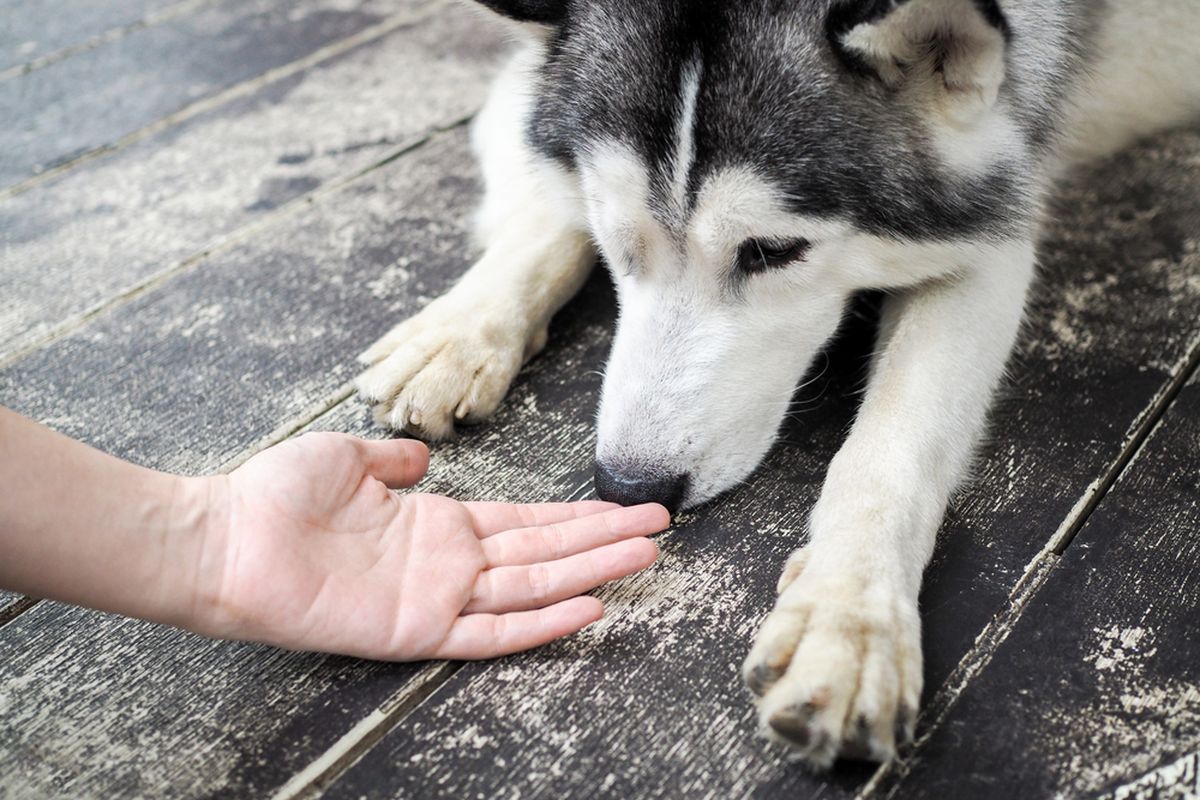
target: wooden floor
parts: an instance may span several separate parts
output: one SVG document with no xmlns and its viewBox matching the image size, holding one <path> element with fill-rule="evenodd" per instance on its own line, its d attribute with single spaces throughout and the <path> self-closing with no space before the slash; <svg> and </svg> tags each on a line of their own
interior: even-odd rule
<svg viewBox="0 0 1200 800">
<path fill-rule="evenodd" d="M 802 397 L 804 409 L 752 480 L 662 536 L 663 558 L 650 571 L 602 590 L 610 616 L 581 635 L 532 653 L 487 663 L 378 664 L 222 642 L 62 605 L 0 594 L 0 798 L 237 797 L 576 798 L 1196 797 L 1200 792 L 1200 191 L 1200 129 L 1162 136 L 1079 177 L 1063 191 L 1042 249 L 1042 280 L 973 486 L 952 504 L 923 594 L 927 688 L 918 744 L 888 768 L 847 764 L 813 777 L 758 737 L 737 669 L 849 419 L 872 331 L 870 298 L 831 354 L 832 369 Z M 82 440 L 150 466 L 193 473 L 227 469 L 261 448 L 308 428 L 381 435 L 349 388 L 357 351 L 447 287 L 473 257 L 467 223 L 480 188 L 465 129 L 508 46 L 490 23 L 447 0 L 0 0 L 0 401 Z M 556 322 L 550 348 L 524 371 L 497 421 L 437 450 L 428 488 L 465 498 L 576 499 L 590 493 L 593 406 L 615 311 L 606 278 L 599 273 Z"/>
</svg>

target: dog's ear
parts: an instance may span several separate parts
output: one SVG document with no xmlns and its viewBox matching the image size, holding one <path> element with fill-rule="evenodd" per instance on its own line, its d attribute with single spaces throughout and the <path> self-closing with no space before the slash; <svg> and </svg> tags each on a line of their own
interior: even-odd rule
<svg viewBox="0 0 1200 800">
<path fill-rule="evenodd" d="M 477 0 L 484 6 L 496 12 L 513 19 L 524 22 L 531 22 L 546 25 L 554 25 L 561 22 L 566 12 L 567 0 Z"/>
<path fill-rule="evenodd" d="M 881 80 L 888 87 L 925 97 L 957 121 L 968 122 L 993 106 L 1005 77 L 1005 60 L 1010 30 L 996 0 L 837 0 L 827 19 L 827 31 L 832 45 L 848 67 Z"/>
</svg>

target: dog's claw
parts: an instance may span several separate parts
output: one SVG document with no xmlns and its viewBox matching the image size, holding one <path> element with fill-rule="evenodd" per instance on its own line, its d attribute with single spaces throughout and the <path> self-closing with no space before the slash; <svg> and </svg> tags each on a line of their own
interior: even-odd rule
<svg viewBox="0 0 1200 800">
<path fill-rule="evenodd" d="M 841 750 L 841 755 L 847 758 L 859 760 L 869 760 L 875 757 L 876 748 L 872 746 L 872 733 L 870 721 L 865 715 L 860 714 L 856 719 L 852 730 L 843 743 Z"/>
<path fill-rule="evenodd" d="M 761 663 L 754 667 L 746 678 L 745 683 L 752 693 L 761 698 L 769 689 L 783 674 L 783 668 L 774 667 L 767 663 Z"/>
<path fill-rule="evenodd" d="M 768 721 L 769 726 L 779 735 L 801 748 L 807 748 L 812 738 L 812 733 L 810 725 L 813 714 L 813 705 L 806 702 L 784 708 L 772 714 Z"/>
<path fill-rule="evenodd" d="M 449 295 L 427 306 L 420 314 L 400 324 L 359 357 L 371 365 L 359 378 L 356 385 L 362 397 L 376 406 L 375 418 L 380 424 L 431 440 L 452 439 L 457 422 L 482 422 L 499 406 L 510 384 L 520 368 L 527 343 L 524 326 L 507 321 L 503 324 L 481 320 L 478 309 L 449 301 Z M 474 320 L 477 324 L 465 327 L 462 320 Z"/>
<path fill-rule="evenodd" d="M 897 746 L 910 744 L 913 742 L 915 733 L 915 714 L 913 710 L 906 705 L 900 707 L 897 713 L 895 727 L 895 741 Z"/>
<path fill-rule="evenodd" d="M 800 548 L 790 556 L 781 574 L 776 588 L 777 594 L 781 594 L 803 573 L 808 561 L 808 552 L 806 548 Z"/>
<path fill-rule="evenodd" d="M 790 582 L 763 624 L 743 668 L 744 683 L 758 696 L 761 731 L 792 749 L 797 757 L 817 770 L 829 767 L 837 756 L 882 761 L 894 756 L 897 741 L 911 741 L 915 705 L 920 695 L 919 624 L 914 601 L 897 586 L 893 592 L 875 576 L 850 577 L 842 570 L 827 574 L 803 551 L 789 559 Z"/>
</svg>

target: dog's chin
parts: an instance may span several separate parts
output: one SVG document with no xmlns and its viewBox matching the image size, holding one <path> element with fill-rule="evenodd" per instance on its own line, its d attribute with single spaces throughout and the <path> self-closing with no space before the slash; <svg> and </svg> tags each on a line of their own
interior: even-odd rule
<svg viewBox="0 0 1200 800">
<path fill-rule="evenodd" d="M 680 506 L 680 511 L 692 511 L 718 500 L 724 495 L 750 479 L 770 449 L 769 443 L 763 450 L 759 457 L 748 463 L 726 463 L 712 465 L 715 469 L 707 470 L 702 466 L 693 472 L 689 487 Z"/>
<path fill-rule="evenodd" d="M 701 492 L 690 492 L 685 497 L 677 513 L 693 512 L 701 509 L 711 503 L 718 501 L 725 492 L 732 488 L 732 486 L 720 490 Z"/>
</svg>

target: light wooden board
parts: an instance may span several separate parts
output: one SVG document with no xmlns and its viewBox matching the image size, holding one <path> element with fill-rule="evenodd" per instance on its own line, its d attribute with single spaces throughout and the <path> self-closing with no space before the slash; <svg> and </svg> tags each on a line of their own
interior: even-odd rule
<svg viewBox="0 0 1200 800">
<path fill-rule="evenodd" d="M 859 792 L 871 770 L 843 763 L 828 776 L 813 777 L 755 735 L 753 711 L 738 669 L 756 625 L 772 600 L 774 583 L 787 553 L 802 539 L 803 520 L 851 412 L 854 369 L 843 366 L 852 349 L 841 354 L 822 399 L 786 429 L 785 439 L 749 483 L 686 519 L 663 540 L 664 558 L 652 570 L 601 593 L 611 604 L 609 618 L 578 638 L 496 664 L 467 665 L 332 785 L 327 797 L 842 797 Z M 932 694 L 948 677 L 990 619 L 1006 608 L 1013 588 L 1095 480 L 1117 460 L 1132 431 L 1184 363 L 1196 336 L 1200 314 L 1200 272 L 1196 239 L 1200 226 L 1200 135 L 1181 134 L 1106 165 L 1066 192 L 1044 252 L 1044 278 L 1032 307 L 1032 319 L 972 487 L 953 505 L 923 595 L 927 683 Z M 597 363 L 566 368 L 536 396 L 541 413 L 584 400 L 598 380 L 586 371 Z M 495 449 L 507 458 L 518 432 L 504 429 Z M 580 432 L 568 426 L 558 446 L 575 448 Z M 560 470 L 552 442 L 542 449 L 547 463 Z"/>
<path fill-rule="evenodd" d="M 0 402 L 106 450 L 160 467 L 200 472 L 214 470 L 263 436 L 313 415 L 360 370 L 353 356 L 391 325 L 449 286 L 470 255 L 467 226 L 477 193 L 474 165 L 466 154 L 466 130 L 461 125 L 405 157 L 350 184 L 245 241 L 213 255 L 201 269 L 188 271 L 0 372 Z"/>
<path fill-rule="evenodd" d="M 389 35 L 258 90 L 166 132 L 0 204 L 0 361 L 80 321 L 120 296 L 176 270 L 199 265 L 203 254 L 289 212 L 288 204 L 361 171 L 472 113 L 482 101 L 485 86 L 507 49 L 497 31 L 467 9 L 451 6 L 415 14 L 411 22 Z"/>
<path fill-rule="evenodd" d="M 212 471 L 282 425 L 299 427 L 357 371 L 352 356 L 401 316 L 446 288 L 470 254 L 466 223 L 478 190 L 473 162 L 466 156 L 466 130 L 460 126 L 246 243 L 214 257 L 203 271 L 184 275 L 0 373 L 0 402 L 118 455 L 161 468 L 192 472 Z M 316 758 L 404 685 L 417 669 L 282 653 L 259 647 L 212 642 L 171 630 L 44 602 L 0 630 L 0 795 L 77 798 L 147 795 L 201 797 L 225 792 L 260 797 Z"/>
<path fill-rule="evenodd" d="M 888 794 L 897 798 L 993 798 L 1034 797 L 1188 798 L 1200 796 L 1200 562 L 1200 384 L 1194 381 L 1168 411 L 1161 425 L 1095 512 L 985 670 L 962 695 L 946 720 L 909 760 Z"/>
<path fill-rule="evenodd" d="M 109 146 L 135 131 L 262 73 L 297 60 L 380 22 L 387 16 L 411 9 L 418 0 L 368 0 L 350 5 L 338 0 L 223 0 L 187 14 L 0 84 L 0 153 L 0 187 L 8 186 L 87 153 Z"/>
<path fill-rule="evenodd" d="M 106 34 L 113 35 L 180 4 L 180 0 L 103 0 L 4 0 L 0 5 L 0 74 L 14 67 L 37 62 L 67 49 L 77 47 Z"/>
</svg>

